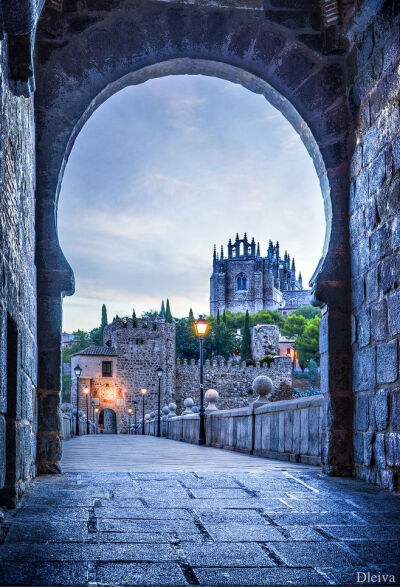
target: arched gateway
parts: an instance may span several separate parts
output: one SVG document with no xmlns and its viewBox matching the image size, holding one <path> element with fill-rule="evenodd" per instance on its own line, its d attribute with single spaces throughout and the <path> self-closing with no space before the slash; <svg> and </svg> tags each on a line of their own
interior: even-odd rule
<svg viewBox="0 0 400 587">
<path fill-rule="evenodd" d="M 98 426 L 99 424 L 99 430 L 104 434 L 117 434 L 117 425 L 116 414 L 114 410 L 106 408 L 100 412 Z"/>
<path fill-rule="evenodd" d="M 261 0 L 185 3 L 178 0 L 162 1 L 110 0 L 97 9 L 98 3 L 65 3 L 68 7 L 62 12 L 47 8 L 39 22 L 36 41 L 36 103 L 37 171 L 36 206 L 39 349 L 39 422 L 38 467 L 40 471 L 54 470 L 61 457 L 61 444 L 54 441 L 58 432 L 57 419 L 48 416 L 59 408 L 61 312 L 62 295 L 72 295 L 74 288 L 73 274 L 59 246 L 57 232 L 57 200 L 65 165 L 77 134 L 93 111 L 111 95 L 127 85 L 141 83 L 150 78 L 176 74 L 201 74 L 220 77 L 262 94 L 287 117 L 299 134 L 313 159 L 319 176 L 326 209 L 327 230 L 323 257 L 313 279 L 314 302 L 325 308 L 321 328 L 321 360 L 326 406 L 324 424 L 324 467 L 327 472 L 338 474 L 349 472 L 352 466 L 352 397 L 349 377 L 351 356 L 350 352 L 348 200 L 349 187 L 348 150 L 347 146 L 349 129 L 343 56 L 338 39 L 331 47 L 321 31 L 320 2 L 310 1 L 307 9 L 290 17 L 278 7 L 268 11 Z"/>
</svg>

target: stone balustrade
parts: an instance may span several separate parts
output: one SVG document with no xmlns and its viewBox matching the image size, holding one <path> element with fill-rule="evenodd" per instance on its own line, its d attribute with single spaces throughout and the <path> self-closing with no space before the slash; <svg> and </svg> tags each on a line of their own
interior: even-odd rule
<svg viewBox="0 0 400 587">
<path fill-rule="evenodd" d="M 323 403 L 322 394 L 308 397 L 249 406 L 230 410 L 216 410 L 206 414 L 206 445 L 244 452 L 265 457 L 317 465 L 321 464 L 321 438 Z M 198 444 L 199 416 L 196 412 L 168 418 L 165 435 L 170 439 Z M 146 433 L 155 435 L 156 431 L 156 419 L 146 424 Z"/>
<path fill-rule="evenodd" d="M 76 415 L 69 406 L 69 404 L 62 404 L 61 409 L 61 427 L 62 439 L 66 439 L 75 436 L 76 426 Z M 79 418 L 79 429 L 80 435 L 87 435 L 87 430 L 86 417 L 83 412 L 80 411 Z M 95 426 L 93 422 L 89 420 L 89 430 L 90 434 L 95 433 Z"/>
</svg>

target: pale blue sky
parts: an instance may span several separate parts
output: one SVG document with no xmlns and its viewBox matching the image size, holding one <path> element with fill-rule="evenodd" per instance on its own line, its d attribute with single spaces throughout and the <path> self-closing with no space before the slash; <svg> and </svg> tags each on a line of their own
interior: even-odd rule
<svg viewBox="0 0 400 587">
<path fill-rule="evenodd" d="M 61 246 L 75 273 L 76 291 L 74 297 L 64 299 L 64 330 L 90 329 L 99 324 L 102 302 L 107 304 L 109 318 L 116 314 L 131 315 L 133 306 L 138 314 L 147 309 L 159 308 L 161 299 L 169 297 L 174 316 L 186 315 L 191 306 L 195 313 L 207 313 L 209 308 L 209 279 L 212 269 L 212 252 L 214 241 L 218 247 L 239 232 L 260 241 L 261 251 L 264 256 L 269 239 L 280 241 L 282 252 L 287 249 L 307 283 L 321 257 L 325 230 L 322 195 L 313 163 L 300 139 L 287 120 L 262 97 L 230 82 L 202 76 L 171 76 L 124 89 L 105 102 L 87 122 L 77 139 L 66 168 L 60 196 L 58 223 Z"/>
</svg>

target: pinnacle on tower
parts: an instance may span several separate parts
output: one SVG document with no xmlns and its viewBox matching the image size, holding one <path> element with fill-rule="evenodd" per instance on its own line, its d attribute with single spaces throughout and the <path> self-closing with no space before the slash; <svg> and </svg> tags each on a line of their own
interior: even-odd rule
<svg viewBox="0 0 400 587">
<path fill-rule="evenodd" d="M 239 240 L 239 235 L 237 231 L 236 235 L 236 239 L 235 239 L 237 243 Z"/>
<path fill-rule="evenodd" d="M 243 239 L 246 243 L 248 239 L 247 238 L 247 234 L 245 231 L 244 235 L 244 239 Z"/>
<path fill-rule="evenodd" d="M 221 245 L 221 249 L 220 256 L 221 260 L 224 259 L 224 254 L 223 245 Z"/>
<path fill-rule="evenodd" d="M 258 241 L 257 246 L 257 254 L 256 252 L 257 257 L 260 257 L 260 245 Z"/>
<path fill-rule="evenodd" d="M 291 270 L 294 271 L 295 271 L 295 262 L 294 258 L 292 259 Z"/>
<path fill-rule="evenodd" d="M 214 261 L 216 258 L 216 244 L 214 244 L 213 255 Z"/>
</svg>

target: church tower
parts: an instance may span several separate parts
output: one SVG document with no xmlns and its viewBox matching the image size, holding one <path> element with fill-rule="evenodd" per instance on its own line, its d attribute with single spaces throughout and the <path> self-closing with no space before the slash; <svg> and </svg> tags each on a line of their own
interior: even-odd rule
<svg viewBox="0 0 400 587">
<path fill-rule="evenodd" d="M 259 243 L 256 244 L 254 237 L 249 241 L 247 233 L 240 239 L 238 232 L 233 242 L 230 238 L 227 247 L 227 257 L 222 245 L 218 254 L 215 244 L 213 252 L 213 270 L 210 280 L 210 309 L 211 315 L 216 316 L 218 312 L 222 313 L 226 309 L 232 312 L 247 312 L 253 314 L 261 310 L 277 310 L 284 314 L 291 313 L 297 306 L 309 304 L 309 290 L 303 290 L 301 274 L 296 278 L 295 260 L 286 251 L 282 259 L 280 252 L 280 245 L 277 241 L 275 245 L 269 240 L 266 256 L 262 258 Z"/>
</svg>

